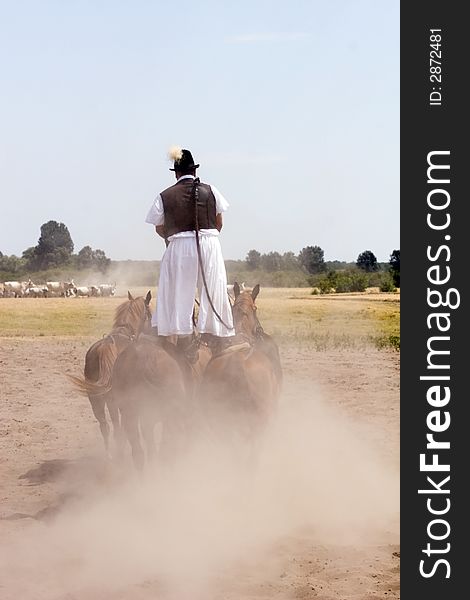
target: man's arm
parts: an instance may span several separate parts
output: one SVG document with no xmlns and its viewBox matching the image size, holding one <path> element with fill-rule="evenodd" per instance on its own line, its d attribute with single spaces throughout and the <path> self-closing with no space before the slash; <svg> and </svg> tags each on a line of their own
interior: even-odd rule
<svg viewBox="0 0 470 600">
<path fill-rule="evenodd" d="M 166 241 L 166 236 L 164 224 L 164 211 L 162 199 L 160 193 L 155 199 L 148 213 L 146 218 L 146 222 L 154 225 L 156 233 Z"/>
<path fill-rule="evenodd" d="M 157 234 L 161 237 L 165 239 L 166 237 L 165 232 L 165 228 L 163 224 L 161 225 L 156 225 L 155 228 Z"/>
<path fill-rule="evenodd" d="M 219 232 L 221 231 L 223 224 L 223 220 L 222 213 L 228 209 L 229 205 L 227 201 L 220 192 L 215 186 L 211 185 L 211 189 L 214 195 L 216 202 L 216 227 Z"/>
<path fill-rule="evenodd" d="M 165 240 L 166 247 L 168 247 L 169 243 L 168 239 L 167 239 L 164 225 L 159 225 L 155 226 L 156 233 Z"/>
</svg>

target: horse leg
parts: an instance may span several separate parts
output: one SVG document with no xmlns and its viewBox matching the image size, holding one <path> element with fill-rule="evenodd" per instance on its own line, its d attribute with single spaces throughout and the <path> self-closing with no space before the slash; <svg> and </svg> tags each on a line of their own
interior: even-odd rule
<svg viewBox="0 0 470 600">
<path fill-rule="evenodd" d="M 114 400 L 111 394 L 109 394 L 106 399 L 106 403 L 110 416 L 113 426 L 113 435 L 115 444 L 117 449 L 117 453 L 119 457 L 122 457 L 124 453 L 125 439 L 125 435 L 122 428 L 120 416 L 119 409 Z"/>
<path fill-rule="evenodd" d="M 155 421 L 150 415 L 145 415 L 141 422 L 141 426 L 142 436 L 145 442 L 147 453 L 147 458 L 148 462 L 153 462 L 157 456 L 157 452 L 154 433 Z"/>
<path fill-rule="evenodd" d="M 134 464 L 137 470 L 141 472 L 143 470 L 144 462 L 144 453 L 140 441 L 138 413 L 135 407 L 128 407 L 125 411 L 121 413 L 122 420 L 122 424 L 132 449 L 132 453 Z"/>
<path fill-rule="evenodd" d="M 256 431 L 252 431 L 249 441 L 248 467 L 254 475 L 258 470 L 260 461 L 260 457 L 263 445 L 263 440 L 260 436 L 260 432 Z"/>
<path fill-rule="evenodd" d="M 165 419 L 162 424 L 162 435 L 160 447 L 160 455 L 162 459 L 165 463 L 170 463 L 175 460 L 177 454 L 178 444 L 177 440 L 178 436 L 178 433 L 173 424 L 169 419 Z"/>
<path fill-rule="evenodd" d="M 109 425 L 106 419 L 105 410 L 105 400 L 104 396 L 100 395 L 101 396 L 89 396 L 89 398 L 93 413 L 99 424 L 104 443 L 106 454 L 107 452 L 108 457 L 110 456 L 109 451 L 109 434 L 110 430 Z"/>
</svg>

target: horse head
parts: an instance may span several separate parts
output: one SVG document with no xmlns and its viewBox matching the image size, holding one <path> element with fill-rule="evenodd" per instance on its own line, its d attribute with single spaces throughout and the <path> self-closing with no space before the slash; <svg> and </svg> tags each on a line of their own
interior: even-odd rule
<svg viewBox="0 0 470 600">
<path fill-rule="evenodd" d="M 260 286 L 258 283 L 251 291 L 247 290 L 241 291 L 239 283 L 235 282 L 233 287 L 235 299 L 232 309 L 234 324 L 236 332 L 254 340 L 258 337 L 262 328 L 256 315 L 257 307 L 255 302 L 260 290 Z"/>
<path fill-rule="evenodd" d="M 149 290 L 145 298 L 141 296 L 134 298 L 128 290 L 128 300 L 117 307 L 115 315 L 114 328 L 125 327 L 132 332 L 133 336 L 137 337 L 140 333 L 149 331 L 151 327 L 151 322 L 152 314 L 150 309 L 151 293 Z"/>
</svg>

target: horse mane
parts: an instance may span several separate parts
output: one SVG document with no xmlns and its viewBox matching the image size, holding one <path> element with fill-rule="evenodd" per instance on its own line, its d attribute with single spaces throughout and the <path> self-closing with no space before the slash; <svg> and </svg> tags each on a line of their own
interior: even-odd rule
<svg viewBox="0 0 470 600">
<path fill-rule="evenodd" d="M 143 319 L 146 309 L 144 297 L 138 297 L 131 300 L 125 301 L 116 308 L 113 328 L 116 329 L 122 327 L 132 328 L 135 333 L 137 331 Z"/>
</svg>

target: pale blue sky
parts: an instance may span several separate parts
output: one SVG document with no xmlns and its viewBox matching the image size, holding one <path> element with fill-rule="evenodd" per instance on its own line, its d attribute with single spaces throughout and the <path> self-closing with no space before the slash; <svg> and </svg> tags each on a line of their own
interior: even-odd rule
<svg viewBox="0 0 470 600">
<path fill-rule="evenodd" d="M 297 252 L 306 245 L 322 246 L 326 260 L 355 260 L 362 250 L 370 249 L 384 262 L 399 244 L 399 0 L 343 0 L 263 1 L 257 0 L 180 2 L 95 0 L 0 0 L 0 195 L 1 211 L 0 250 L 5 254 L 18 254 L 38 241 L 40 224 L 52 219 L 66 223 L 78 250 L 86 244 L 102 249 L 113 259 L 160 259 L 165 246 L 144 219 L 155 194 L 174 182 L 166 154 L 170 145 L 177 144 L 190 149 L 201 168 L 198 173 L 202 180 L 217 186 L 231 204 L 221 238 L 224 258 L 244 258 L 249 249 Z"/>
</svg>

